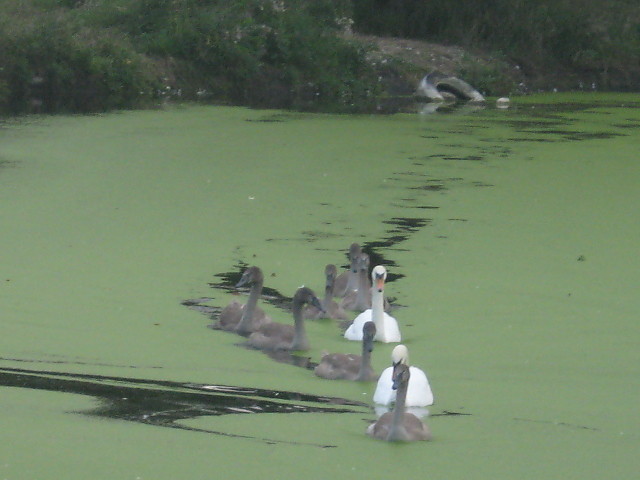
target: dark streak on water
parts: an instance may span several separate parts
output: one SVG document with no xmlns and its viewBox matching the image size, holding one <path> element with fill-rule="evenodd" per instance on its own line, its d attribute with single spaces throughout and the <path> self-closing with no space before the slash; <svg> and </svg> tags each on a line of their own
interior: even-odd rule
<svg viewBox="0 0 640 480">
<path fill-rule="evenodd" d="M 597 139 L 607 139 L 619 136 L 625 136 L 624 134 L 609 132 L 583 132 L 559 129 L 533 129 L 529 130 L 519 130 L 520 132 L 538 135 L 551 135 L 559 137 L 559 139 L 575 141 Z M 529 139 L 535 141 L 544 141 L 540 139 Z M 552 139 L 547 139 L 547 141 L 555 141 Z"/>
<path fill-rule="evenodd" d="M 538 142 L 543 143 L 554 142 L 558 141 L 556 139 L 548 138 L 543 138 L 523 137 L 510 137 L 507 141 L 514 142 Z"/>
<path fill-rule="evenodd" d="M 367 405 L 340 398 L 324 397 L 292 392 L 217 385 L 211 385 L 131 378 L 9 368 L 0 368 L 0 386 L 32 389 L 84 395 L 96 398 L 101 404 L 96 408 L 78 413 L 163 427 L 174 428 L 232 437 L 245 438 L 272 444 L 280 443 L 310 445 L 325 448 L 334 446 L 268 439 L 186 426 L 176 422 L 206 416 L 216 416 L 232 414 L 269 413 L 362 413 L 354 407 L 367 407 Z"/>
<path fill-rule="evenodd" d="M 613 126 L 617 128 L 630 129 L 640 129 L 640 122 L 635 121 L 635 119 L 633 119 L 628 120 L 628 123 L 623 123 L 613 124 Z"/>
<path fill-rule="evenodd" d="M 573 429 L 595 431 L 599 431 L 598 428 L 588 426 L 573 424 L 565 422 L 559 422 L 544 420 L 538 420 L 522 418 L 514 418 L 513 420 L 521 422 L 537 423 L 550 425 L 570 428 Z"/>
<path fill-rule="evenodd" d="M 14 167 L 17 166 L 17 162 L 8 160 L 0 159 L 0 168 Z"/>
</svg>

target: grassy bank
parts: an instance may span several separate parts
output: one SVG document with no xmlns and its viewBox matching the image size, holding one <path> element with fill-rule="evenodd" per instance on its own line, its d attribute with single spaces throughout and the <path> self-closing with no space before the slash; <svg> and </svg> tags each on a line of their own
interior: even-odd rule
<svg viewBox="0 0 640 480">
<path fill-rule="evenodd" d="M 390 77 L 411 86 L 418 72 L 405 62 L 371 62 L 370 47 L 343 33 L 351 28 L 358 32 L 420 38 L 491 52 L 496 64 L 467 62 L 458 72 L 489 95 L 513 93 L 516 82 L 495 65 L 517 62 L 533 88 L 579 88 L 580 84 L 607 89 L 638 89 L 640 36 L 639 8 L 635 2 L 618 0 L 612 2 L 560 1 L 509 2 L 505 0 L 470 2 L 454 0 L 445 4 L 427 1 L 394 0 L 235 0 L 18 0 L 0 2 L 0 114 L 15 114 L 29 112 L 90 112 L 151 106 L 172 99 L 320 111 L 358 112 L 375 110 L 378 98 L 389 94 Z M 599 12 L 606 2 L 606 13 Z"/>
</svg>

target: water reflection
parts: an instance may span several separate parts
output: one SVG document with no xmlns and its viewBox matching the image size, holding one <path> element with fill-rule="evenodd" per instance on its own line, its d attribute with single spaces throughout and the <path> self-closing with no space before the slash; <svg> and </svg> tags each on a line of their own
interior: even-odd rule
<svg viewBox="0 0 640 480">
<path fill-rule="evenodd" d="M 220 280 L 216 282 L 210 282 L 209 286 L 215 289 L 233 293 L 242 292 L 248 292 L 251 288 L 245 287 L 235 288 L 243 273 L 249 266 L 247 263 L 239 262 L 233 267 L 233 271 L 217 273 L 214 276 Z M 291 306 L 292 298 L 283 294 L 276 289 L 271 288 L 267 286 L 263 286 L 261 299 L 281 309 L 289 311 Z M 193 307 L 195 305 L 189 305 L 190 302 L 194 302 L 194 300 L 188 300 L 181 302 L 185 305 Z"/>
<path fill-rule="evenodd" d="M 414 415 L 419 418 L 424 418 L 429 416 L 429 410 L 424 407 L 415 407 L 409 406 L 405 407 L 405 411 Z M 389 406 L 379 405 L 375 405 L 374 409 L 377 417 L 381 417 L 383 414 L 392 410 Z"/>
<path fill-rule="evenodd" d="M 485 103 L 461 102 L 427 102 L 429 103 L 418 104 L 418 113 L 422 116 L 427 116 L 439 113 L 451 114 L 452 113 L 463 115 L 471 114 L 486 108 Z"/>
<path fill-rule="evenodd" d="M 178 422 L 205 416 L 216 416 L 232 414 L 283 413 L 362 413 L 355 407 L 366 407 L 364 404 L 340 398 L 317 396 L 294 392 L 248 388 L 220 385 L 211 385 L 154 380 L 11 368 L 0 368 L 0 386 L 59 392 L 92 396 L 100 402 L 100 407 L 78 413 L 152 425 L 262 441 L 269 443 L 298 443 L 254 437 L 187 426 Z M 332 447 L 318 444 L 319 447 Z"/>
</svg>

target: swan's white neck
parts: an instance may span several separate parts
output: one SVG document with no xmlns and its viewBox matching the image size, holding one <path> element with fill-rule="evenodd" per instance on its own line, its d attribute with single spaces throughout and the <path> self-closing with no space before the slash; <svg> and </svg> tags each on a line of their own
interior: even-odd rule
<svg viewBox="0 0 640 480">
<path fill-rule="evenodd" d="M 372 296 L 371 313 L 372 320 L 376 327 L 376 338 L 382 341 L 385 341 L 385 332 L 384 325 L 385 321 L 384 316 L 384 291 L 379 291 L 375 284 L 371 289 Z"/>
</svg>

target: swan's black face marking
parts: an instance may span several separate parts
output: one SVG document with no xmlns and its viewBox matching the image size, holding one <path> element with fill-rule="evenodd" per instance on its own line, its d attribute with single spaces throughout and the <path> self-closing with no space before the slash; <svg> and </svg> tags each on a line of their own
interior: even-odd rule
<svg viewBox="0 0 640 480">
<path fill-rule="evenodd" d="M 403 363 L 399 363 L 394 365 L 392 380 L 393 381 L 392 388 L 393 390 L 397 390 L 401 384 L 408 381 L 410 376 L 409 367 Z"/>
<path fill-rule="evenodd" d="M 367 352 L 373 352 L 373 341 L 377 330 L 374 321 L 369 321 L 364 324 L 363 329 L 363 342 Z"/>
<path fill-rule="evenodd" d="M 374 275 L 375 277 L 375 281 L 376 287 L 378 292 L 383 292 L 384 283 L 386 275 L 383 273 L 377 273 L 377 271 Z"/>
</svg>

